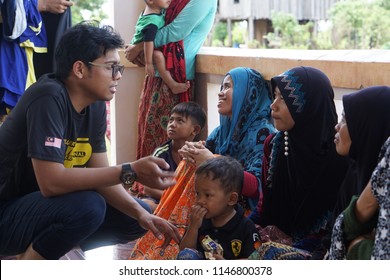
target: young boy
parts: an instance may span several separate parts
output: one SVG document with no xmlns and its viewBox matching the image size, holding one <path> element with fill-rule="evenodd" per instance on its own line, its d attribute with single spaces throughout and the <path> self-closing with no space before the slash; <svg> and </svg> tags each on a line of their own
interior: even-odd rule
<svg viewBox="0 0 390 280">
<path fill-rule="evenodd" d="M 181 159 L 178 150 L 184 145 L 186 141 L 193 141 L 203 128 L 206 121 L 206 114 L 203 108 L 198 103 L 192 102 L 183 102 L 178 104 L 172 109 L 167 127 L 168 141 L 155 149 L 153 156 L 163 158 L 170 166 L 170 171 L 175 171 Z M 144 201 L 148 203 L 151 207 L 153 211 L 156 208 L 163 191 L 161 191 L 144 186 L 143 192 L 145 193 Z"/>
<path fill-rule="evenodd" d="M 247 258 L 260 244 L 259 236 L 257 231 L 253 222 L 244 216 L 244 212 L 242 208 L 238 203 L 241 192 L 243 180 L 243 169 L 241 164 L 236 160 L 230 157 L 224 156 L 220 156 L 207 160 L 198 167 L 195 174 L 195 189 L 197 197 L 191 214 L 189 226 L 180 244 L 181 251 L 178 255 L 177 259 L 204 259 L 205 257 L 209 259 L 240 259 Z"/>
<path fill-rule="evenodd" d="M 144 43 L 145 71 L 150 76 L 154 76 L 155 72 L 153 62 L 153 60 L 161 77 L 174 94 L 178 94 L 186 91 L 190 86 L 190 82 L 183 83 L 179 83 L 174 80 L 169 71 L 166 69 L 164 56 L 161 51 L 154 49 L 154 41 L 157 30 L 163 27 L 165 23 L 165 10 L 170 5 L 171 1 L 169 0 L 145 0 L 146 6 L 144 10 L 139 17 L 136 26 L 136 32 L 131 42 L 133 45 L 143 41 Z"/>
</svg>

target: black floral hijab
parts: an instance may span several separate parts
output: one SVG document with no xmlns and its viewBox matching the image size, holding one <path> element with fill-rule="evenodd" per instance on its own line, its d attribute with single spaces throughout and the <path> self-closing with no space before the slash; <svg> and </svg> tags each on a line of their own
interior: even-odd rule
<svg viewBox="0 0 390 280">
<path fill-rule="evenodd" d="M 354 193 L 359 195 L 367 184 L 378 161 L 378 155 L 383 144 L 390 135 L 390 87 L 384 86 L 371 86 L 363 89 L 351 94 L 343 95 L 343 101 L 344 111 L 350 137 L 352 141 L 349 156 L 356 162 L 357 174 L 357 188 Z"/>
<path fill-rule="evenodd" d="M 269 184 L 264 190 L 264 203 L 260 216 L 262 226 L 275 225 L 288 234 L 298 238 L 311 233 L 318 233 L 331 219 L 331 212 L 335 204 L 339 187 L 344 177 L 347 166 L 346 161 L 336 153 L 334 139 L 337 116 L 334 100 L 334 93 L 330 82 L 326 75 L 319 70 L 311 67 L 296 67 L 270 80 L 273 90 L 278 87 L 295 122 L 294 126 L 288 133 L 287 140 L 284 131 L 279 131 L 274 138 L 269 171 Z M 285 155 L 286 145 L 288 149 L 288 156 Z"/>
</svg>

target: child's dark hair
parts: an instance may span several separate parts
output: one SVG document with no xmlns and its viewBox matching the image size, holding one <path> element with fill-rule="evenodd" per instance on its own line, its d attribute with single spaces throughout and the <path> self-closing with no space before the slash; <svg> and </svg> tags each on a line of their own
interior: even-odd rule
<svg viewBox="0 0 390 280">
<path fill-rule="evenodd" d="M 200 164 L 196 170 L 195 176 L 203 175 L 212 180 L 219 180 L 222 188 L 223 188 L 225 193 L 236 192 L 241 195 L 244 173 L 243 168 L 239 162 L 235 159 L 231 157 L 227 156 L 218 156 L 207 160 Z"/>
<path fill-rule="evenodd" d="M 183 116 L 187 118 L 190 117 L 193 123 L 198 124 L 203 130 L 206 122 L 206 114 L 204 110 L 198 103 L 191 101 L 187 102 L 183 102 L 179 103 L 171 110 L 170 114 L 176 113 Z"/>
<path fill-rule="evenodd" d="M 112 27 L 107 25 L 99 27 L 99 21 L 84 21 L 68 29 L 62 37 L 56 49 L 55 54 L 56 69 L 55 70 L 56 75 L 61 78 L 67 78 L 72 69 L 75 62 L 79 60 L 84 62 L 88 67 L 92 67 L 87 62 L 92 62 L 96 59 L 107 53 L 107 51 L 116 49 L 123 48 L 124 42 L 118 33 L 116 33 Z"/>
</svg>

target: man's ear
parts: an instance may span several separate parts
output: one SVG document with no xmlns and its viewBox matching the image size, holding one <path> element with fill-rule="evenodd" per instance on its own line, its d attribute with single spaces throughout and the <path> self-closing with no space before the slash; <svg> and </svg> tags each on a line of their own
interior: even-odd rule
<svg viewBox="0 0 390 280">
<path fill-rule="evenodd" d="M 84 62 L 80 61 L 75 61 L 73 65 L 73 69 L 72 69 L 74 74 L 77 78 L 81 79 L 85 76 L 87 67 Z"/>
<path fill-rule="evenodd" d="M 238 203 L 239 196 L 237 192 L 231 192 L 230 195 L 228 203 L 230 205 L 234 205 Z"/>
</svg>

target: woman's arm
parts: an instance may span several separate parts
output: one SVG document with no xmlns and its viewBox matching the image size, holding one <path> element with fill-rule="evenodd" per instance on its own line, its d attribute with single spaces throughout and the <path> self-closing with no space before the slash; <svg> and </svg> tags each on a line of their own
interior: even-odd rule
<svg viewBox="0 0 390 280">
<path fill-rule="evenodd" d="M 193 29 L 201 23 L 208 14 L 206 11 L 211 8 L 214 4 L 214 0 L 190 0 L 189 2 L 171 23 L 165 26 L 158 31 L 155 40 L 155 47 L 159 47 L 163 45 L 167 44 L 171 42 L 177 42 L 184 39 L 186 37 L 193 31 Z"/>
<path fill-rule="evenodd" d="M 256 177 L 256 176 L 249 172 L 245 171 L 244 172 L 244 178 L 243 182 L 242 195 L 253 198 L 259 198 L 260 193 L 259 192 L 259 183 L 257 178 Z"/>
<path fill-rule="evenodd" d="M 372 192 L 372 188 L 371 181 L 370 181 L 361 194 L 356 203 L 355 213 L 357 221 L 360 223 L 365 223 L 371 219 L 374 215 L 378 209 L 379 206 L 377 201 Z"/>
</svg>

